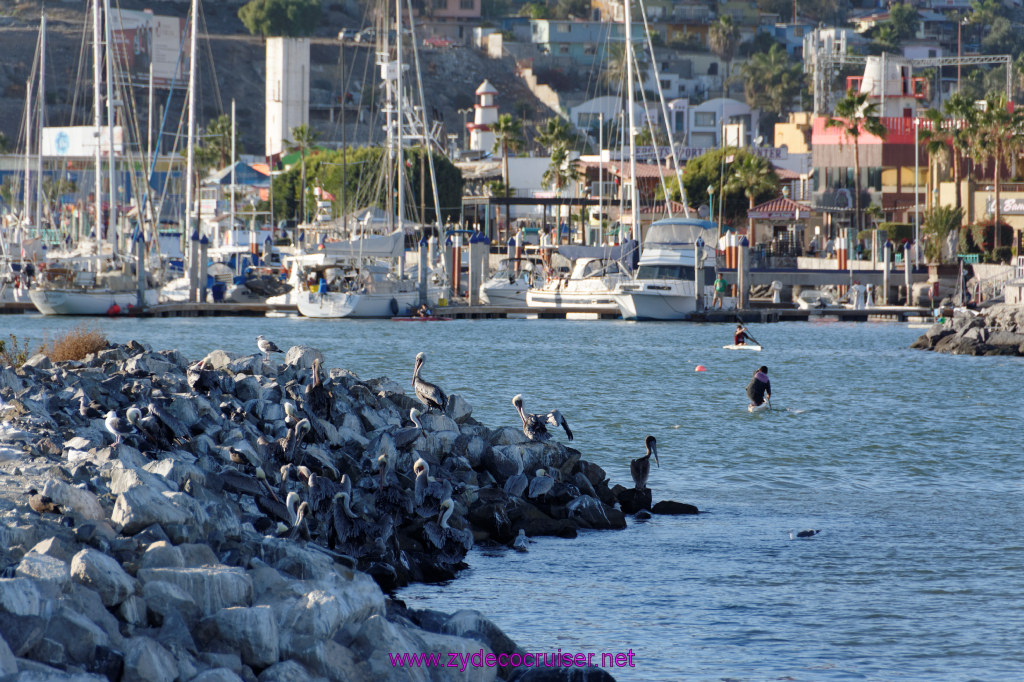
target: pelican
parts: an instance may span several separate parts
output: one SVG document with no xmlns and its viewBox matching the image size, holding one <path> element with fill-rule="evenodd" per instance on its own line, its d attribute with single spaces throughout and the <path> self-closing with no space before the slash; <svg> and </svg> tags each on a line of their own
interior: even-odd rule
<svg viewBox="0 0 1024 682">
<path fill-rule="evenodd" d="M 569 440 L 573 440 L 573 435 L 566 421 L 559 411 L 555 410 L 546 414 L 531 414 L 525 413 L 522 395 L 517 394 L 512 401 L 522 420 L 524 434 L 532 441 L 545 442 L 551 439 L 551 435 L 548 431 L 546 424 L 554 426 L 561 426 L 565 431 Z"/>
<path fill-rule="evenodd" d="M 287 400 L 283 402 L 283 407 L 286 415 L 285 420 L 286 425 L 290 427 L 300 420 L 302 418 L 293 402 Z"/>
<path fill-rule="evenodd" d="M 454 511 L 454 504 L 451 498 L 447 498 L 440 503 L 439 523 L 429 522 L 424 527 L 424 532 L 428 540 L 438 551 L 438 558 L 442 563 L 451 564 L 461 562 L 465 555 L 473 547 L 473 539 L 472 532 L 467 529 L 454 528 L 448 522 Z"/>
<path fill-rule="evenodd" d="M 288 493 L 287 484 L 291 473 L 295 468 L 294 464 L 290 463 L 280 466 L 280 475 L 281 479 L 279 489 L 279 493 L 281 497 L 286 497 Z"/>
<path fill-rule="evenodd" d="M 416 355 L 412 385 L 417 397 L 430 408 L 435 408 L 444 413 L 448 398 L 441 388 L 420 378 L 419 374 L 422 366 L 425 360 L 425 353 L 421 352 Z"/>
<path fill-rule="evenodd" d="M 431 517 L 439 512 L 439 503 L 445 499 L 450 498 L 452 491 L 451 483 L 447 481 L 440 481 L 429 475 L 430 471 L 429 464 L 423 459 L 419 457 L 414 464 L 413 471 L 415 476 L 414 493 L 414 499 L 417 513 L 422 517 Z"/>
<path fill-rule="evenodd" d="M 300 496 L 295 492 L 288 492 L 286 499 L 286 507 L 292 526 L 296 525 L 297 517 L 297 508 L 301 502 Z"/>
<path fill-rule="evenodd" d="M 635 484 L 635 490 L 645 490 L 649 476 L 650 470 L 650 457 L 653 455 L 658 466 L 660 469 L 660 462 L 658 459 L 656 441 L 655 436 L 649 435 L 645 438 L 646 451 L 646 455 L 632 460 L 630 464 L 630 472 Z"/>
<path fill-rule="evenodd" d="M 283 353 L 284 351 L 277 347 L 273 342 L 266 339 L 261 335 L 256 337 L 257 347 L 263 355 L 266 362 L 269 362 L 269 353 Z"/>
<path fill-rule="evenodd" d="M 343 492 L 341 486 L 337 483 L 314 473 L 310 473 L 308 480 L 308 487 L 307 500 L 314 513 L 318 515 L 323 513 L 329 503 L 337 493 Z"/>
<path fill-rule="evenodd" d="M 208 359 L 203 359 L 189 366 L 186 371 L 186 380 L 192 391 L 210 393 L 217 385 L 216 377 L 211 372 L 213 365 Z"/>
<path fill-rule="evenodd" d="M 529 489 L 529 498 L 536 498 L 547 494 L 553 487 L 555 482 L 553 478 L 547 474 L 544 469 L 538 469 L 534 479 L 530 482 Z"/>
<path fill-rule="evenodd" d="M 397 449 L 402 449 L 411 444 L 423 433 L 423 427 L 419 417 L 423 413 L 416 407 L 410 409 L 409 418 L 413 422 L 413 427 L 404 427 L 395 431 L 393 435 L 394 444 Z"/>
<path fill-rule="evenodd" d="M 509 477 L 506 481 L 504 487 L 505 492 L 515 497 L 522 497 L 529 484 L 528 478 L 524 473 L 522 453 L 517 453 L 517 473 Z"/>
<path fill-rule="evenodd" d="M 296 513 L 296 517 L 291 531 L 287 538 L 294 540 L 301 536 L 303 539 L 312 540 L 309 527 L 309 518 L 311 515 L 311 510 L 308 502 L 304 501 L 299 504 Z"/>
<path fill-rule="evenodd" d="M 61 506 L 57 504 L 48 496 L 41 494 L 34 488 L 28 490 L 25 494 L 30 495 L 29 502 L 29 507 L 34 511 L 42 515 L 46 513 L 63 514 L 63 510 Z"/>
<path fill-rule="evenodd" d="M 123 436 L 133 431 L 133 426 L 128 420 L 118 417 L 114 409 L 107 412 L 105 419 L 105 426 L 109 433 L 116 437 L 115 441 L 113 445 L 115 446 L 119 445 Z"/>
<path fill-rule="evenodd" d="M 810 538 L 816 535 L 822 531 L 815 529 L 809 529 L 800 531 L 795 534 L 795 538 L 799 538 L 804 539 Z M 794 538 L 794 533 L 790 531 L 789 537 L 792 541 Z"/>
<path fill-rule="evenodd" d="M 328 419 L 331 413 L 333 404 L 333 398 L 330 391 L 322 383 L 320 373 L 321 361 L 318 357 L 313 360 L 312 373 L 312 382 L 306 386 L 305 391 L 306 403 L 310 411 L 315 415 L 323 419 Z"/>
</svg>

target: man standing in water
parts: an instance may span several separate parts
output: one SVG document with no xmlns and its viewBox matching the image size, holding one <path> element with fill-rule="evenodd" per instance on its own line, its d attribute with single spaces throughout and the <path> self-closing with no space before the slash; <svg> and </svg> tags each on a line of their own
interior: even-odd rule
<svg viewBox="0 0 1024 682">
<path fill-rule="evenodd" d="M 766 366 L 761 366 L 754 374 L 753 378 L 748 384 L 746 388 L 746 393 L 751 402 L 751 406 L 756 407 L 761 406 L 766 400 L 770 400 L 771 390 L 770 382 L 767 374 L 768 370 Z"/>
</svg>

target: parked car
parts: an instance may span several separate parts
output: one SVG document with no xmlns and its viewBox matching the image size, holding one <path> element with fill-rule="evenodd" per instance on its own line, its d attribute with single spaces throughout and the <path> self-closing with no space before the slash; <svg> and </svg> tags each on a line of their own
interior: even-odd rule
<svg viewBox="0 0 1024 682">
<path fill-rule="evenodd" d="M 446 48 L 453 45 L 453 41 L 449 39 L 437 36 L 433 36 L 424 39 L 423 42 L 424 46 L 439 48 Z"/>
<path fill-rule="evenodd" d="M 338 34 L 338 41 L 344 41 L 352 40 L 357 36 L 357 31 L 352 28 L 345 28 L 340 30 Z"/>
<path fill-rule="evenodd" d="M 376 38 L 376 29 L 371 27 L 363 29 L 356 34 L 353 40 L 358 43 L 365 43 L 374 42 Z"/>
</svg>

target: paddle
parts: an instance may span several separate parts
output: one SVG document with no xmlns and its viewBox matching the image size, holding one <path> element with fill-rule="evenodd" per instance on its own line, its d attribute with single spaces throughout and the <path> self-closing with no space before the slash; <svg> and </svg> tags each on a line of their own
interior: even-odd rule
<svg viewBox="0 0 1024 682">
<path fill-rule="evenodd" d="M 764 346 L 747 331 L 746 336 L 757 345 L 763 348 Z M 745 326 L 745 323 L 737 313 L 736 317 L 740 324 Z"/>
<path fill-rule="evenodd" d="M 768 403 L 770 413 L 773 409 L 770 401 L 770 397 L 769 397 L 767 398 L 766 399 L 767 403 Z"/>
</svg>

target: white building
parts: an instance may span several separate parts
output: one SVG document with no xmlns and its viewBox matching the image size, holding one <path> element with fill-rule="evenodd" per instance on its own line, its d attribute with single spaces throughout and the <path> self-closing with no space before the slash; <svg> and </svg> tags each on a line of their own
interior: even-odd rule
<svg viewBox="0 0 1024 682">
<path fill-rule="evenodd" d="M 290 139 L 292 128 L 309 123 L 309 74 L 310 54 L 308 38 L 267 37 L 266 42 L 266 102 L 265 151 L 267 158 L 284 153 L 284 140 Z"/>
<path fill-rule="evenodd" d="M 723 133 L 728 135 L 727 143 L 734 146 L 749 146 L 753 143 L 758 128 L 760 112 L 737 100 L 726 98 L 715 98 L 698 105 L 691 105 L 687 98 L 674 100 L 668 104 L 670 122 L 676 142 L 687 147 L 704 148 L 716 148 L 722 145 Z"/>
</svg>

